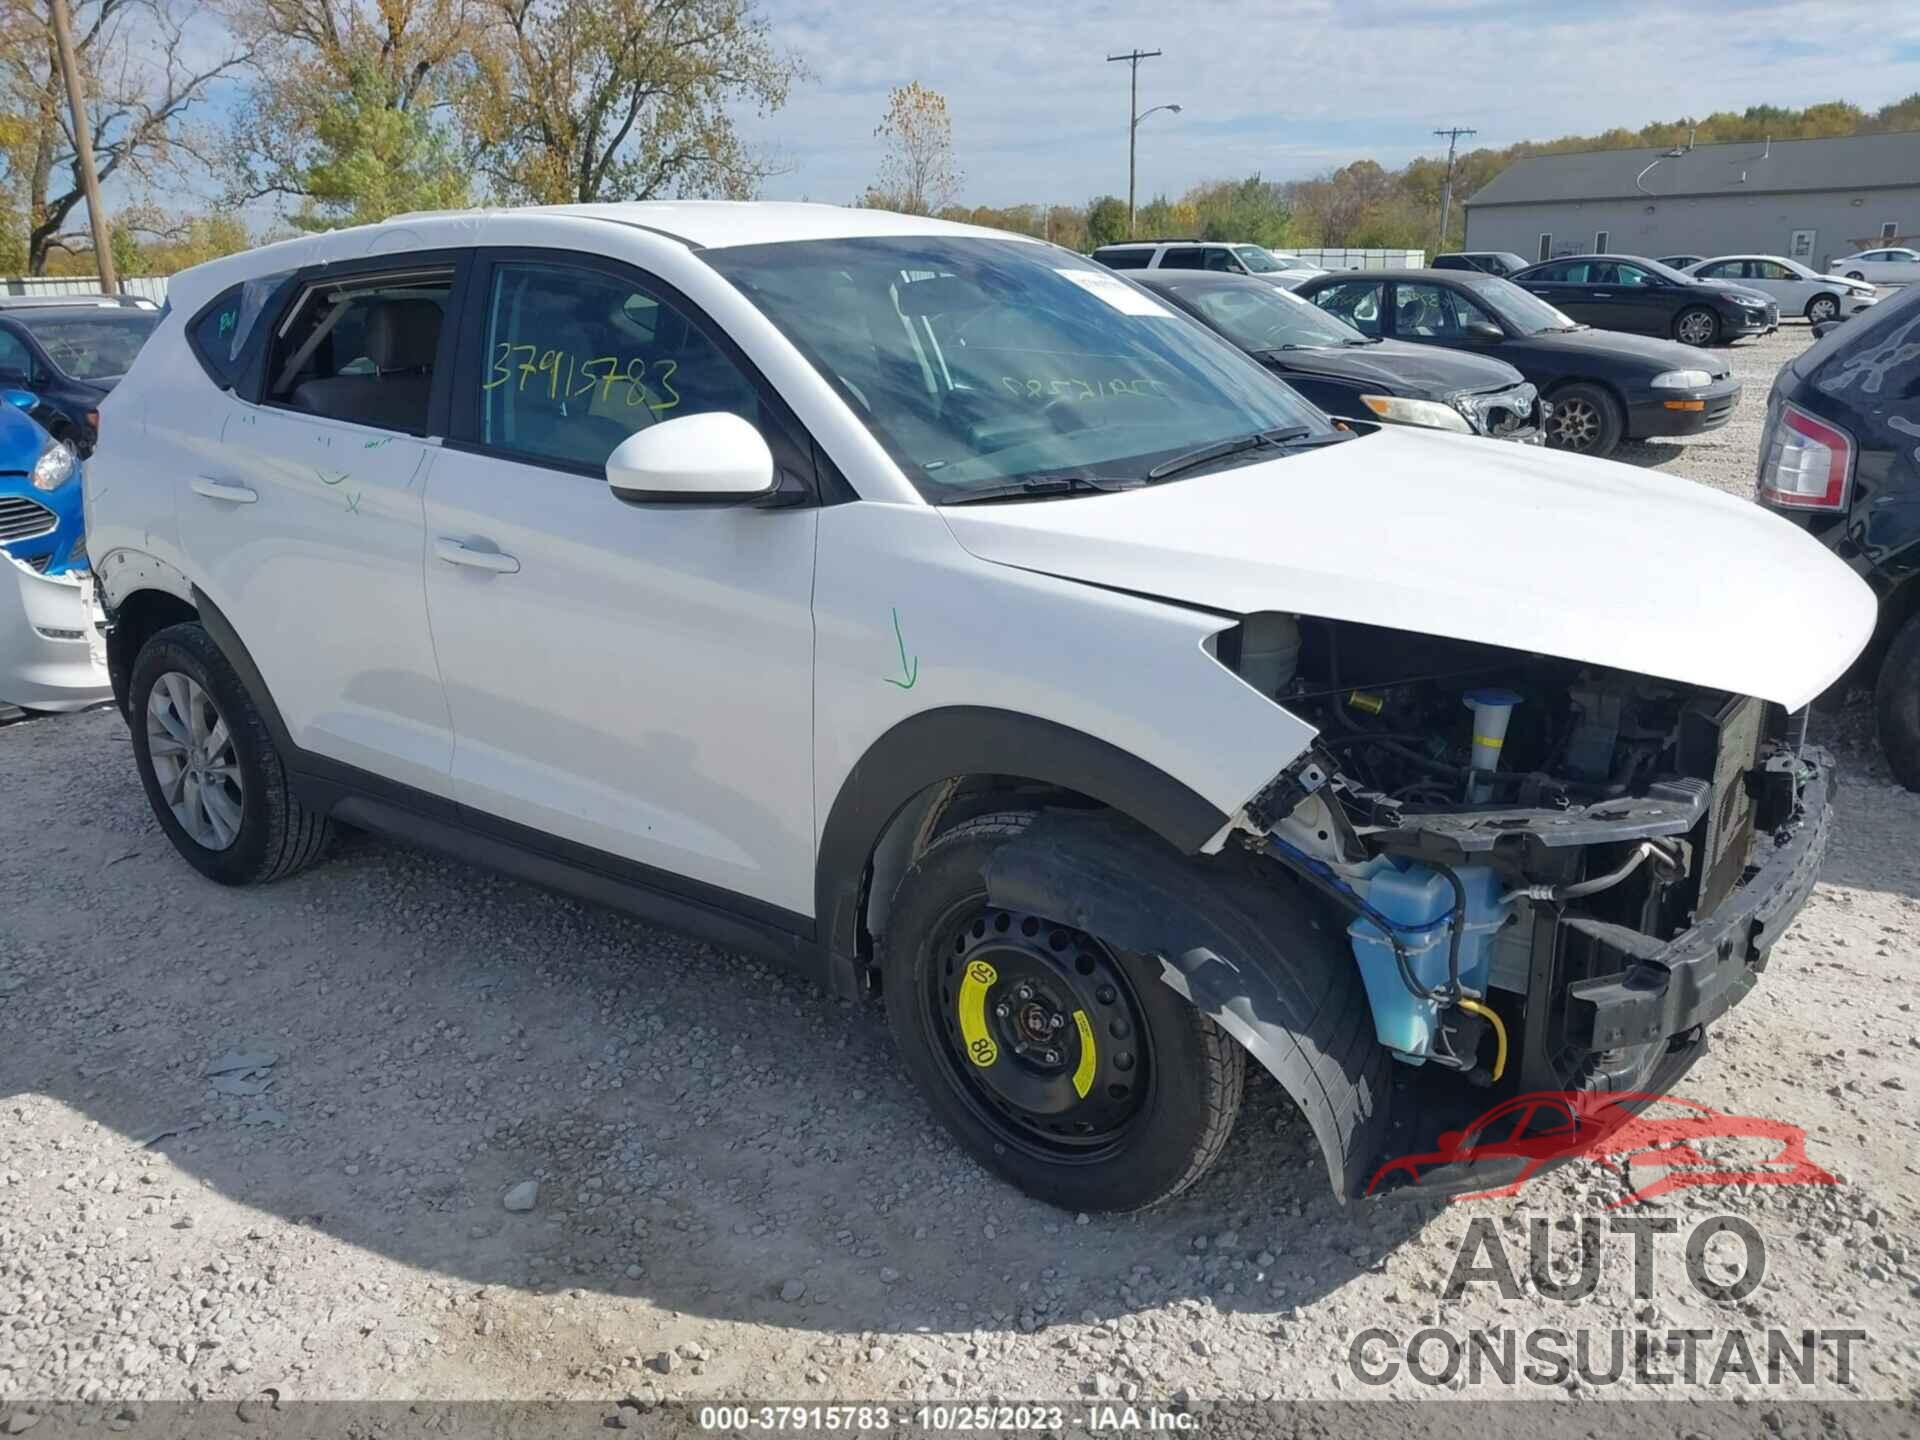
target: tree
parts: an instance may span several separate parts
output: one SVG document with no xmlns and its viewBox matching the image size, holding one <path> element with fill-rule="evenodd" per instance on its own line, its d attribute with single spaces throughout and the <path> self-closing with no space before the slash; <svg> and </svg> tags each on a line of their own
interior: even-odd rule
<svg viewBox="0 0 1920 1440">
<path fill-rule="evenodd" d="M 458 208 L 469 202 L 468 178 L 449 124 L 452 93 L 472 70 L 468 57 L 479 33 L 475 0 L 221 0 L 231 25 L 251 45 L 253 85 L 234 117 L 227 159 L 231 196 L 239 204 L 269 196 L 299 202 L 293 223 L 308 230 L 373 221 L 414 209 Z"/>
<path fill-rule="evenodd" d="M 1128 207 L 1124 200 L 1109 195 L 1100 197 L 1090 202 L 1086 216 L 1087 244 L 1091 250 L 1126 240 L 1128 227 Z"/>
<path fill-rule="evenodd" d="M 208 46 L 199 32 L 188 33 L 194 12 L 189 0 L 80 0 L 72 5 L 75 57 L 87 100 L 95 166 L 102 185 L 115 180 L 150 185 L 211 161 L 210 137 L 188 123 L 190 112 L 207 98 L 209 89 L 244 63 L 247 53 L 237 42 Z M 0 106 L 12 119 L 9 170 L 18 176 L 26 206 L 28 269 L 39 274 L 83 199 L 66 93 L 57 61 L 47 0 L 0 0 Z M 24 137 L 17 132 L 22 119 L 29 123 Z"/>
<path fill-rule="evenodd" d="M 950 205 L 962 178 L 954 163 L 950 116 L 944 97 L 914 81 L 890 91 L 887 113 L 874 133 L 884 146 L 878 179 L 868 192 L 868 204 L 909 214 L 930 215 Z"/>
<path fill-rule="evenodd" d="M 475 51 L 476 76 L 463 95 L 462 113 L 475 165 L 505 199 L 541 203 L 585 202 L 676 195 L 750 197 L 774 168 L 740 141 L 731 114 L 744 101 L 764 115 L 780 107 L 803 66 L 774 46 L 766 22 L 747 0 L 484 0 L 490 22 Z"/>
</svg>

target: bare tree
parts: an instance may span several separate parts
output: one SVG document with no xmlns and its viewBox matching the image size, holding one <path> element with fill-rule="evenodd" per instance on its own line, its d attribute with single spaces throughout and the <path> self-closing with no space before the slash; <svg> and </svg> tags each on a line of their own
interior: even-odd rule
<svg viewBox="0 0 1920 1440">
<path fill-rule="evenodd" d="M 672 195 L 749 197 L 774 167 L 740 140 L 731 109 L 744 100 L 766 114 L 784 104 L 791 83 L 803 72 L 799 62 L 775 48 L 765 21 L 747 0 L 485 0 L 492 23 L 475 54 L 477 75 L 461 106 L 476 167 L 504 197 L 545 204 Z"/>
<path fill-rule="evenodd" d="M 868 205 L 919 215 L 929 215 L 951 206 L 963 178 L 954 164 L 951 125 L 947 102 L 942 95 L 913 81 L 890 91 L 888 110 L 874 134 L 885 146 L 878 179 L 867 195 Z"/>
<path fill-rule="evenodd" d="M 234 72 L 246 60 L 245 46 L 233 41 L 208 52 L 188 33 L 193 11 L 187 0 L 83 0 L 73 6 L 76 57 L 87 93 L 95 165 L 102 184 L 114 180 L 146 186 L 212 162 L 211 134 L 189 124 L 189 114 L 217 80 Z M 37 274 L 82 196 L 70 116 L 66 110 L 46 0 L 0 0 L 0 86 L 7 111 L 32 121 L 27 135 L 10 149 L 27 208 L 27 261 Z"/>
</svg>

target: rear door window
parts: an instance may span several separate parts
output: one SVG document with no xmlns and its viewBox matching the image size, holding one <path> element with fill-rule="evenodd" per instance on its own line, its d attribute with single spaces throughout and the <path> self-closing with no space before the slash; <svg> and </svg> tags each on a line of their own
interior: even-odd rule
<svg viewBox="0 0 1920 1440">
<path fill-rule="evenodd" d="M 273 345 L 268 363 L 266 402 L 328 419 L 419 435 L 428 433 L 429 406 L 455 273 L 450 265 L 316 282 L 304 291 Z"/>
<path fill-rule="evenodd" d="M 1336 283 L 1314 293 L 1311 298 L 1315 304 L 1342 319 L 1366 335 L 1378 336 L 1382 333 L 1383 321 L 1382 311 L 1384 282 L 1356 280 Z"/>
</svg>

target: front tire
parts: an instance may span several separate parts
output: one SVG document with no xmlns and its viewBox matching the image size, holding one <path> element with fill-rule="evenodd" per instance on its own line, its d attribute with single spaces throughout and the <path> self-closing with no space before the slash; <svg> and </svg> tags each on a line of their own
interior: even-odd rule
<svg viewBox="0 0 1920 1440">
<path fill-rule="evenodd" d="M 1704 306 L 1692 306 L 1680 312 L 1675 318 L 1672 329 L 1673 338 L 1682 343 L 1699 348 L 1703 348 L 1714 344 L 1719 337 L 1720 325 L 1719 319 L 1712 309 Z"/>
<path fill-rule="evenodd" d="M 1554 448 L 1594 457 L 1606 457 L 1615 450 L 1624 436 L 1625 418 L 1619 402 L 1604 387 L 1582 382 L 1566 385 L 1549 396 L 1552 410 L 1547 427 L 1547 442 Z"/>
<path fill-rule="evenodd" d="M 1897 780 L 1909 790 L 1920 792 L 1920 613 L 1907 620 L 1895 636 L 1883 660 L 1875 689 L 1875 709 L 1878 734 L 1889 764 Z"/>
<path fill-rule="evenodd" d="M 1805 311 L 1805 318 L 1811 323 L 1820 323 L 1837 318 L 1839 311 L 1839 299 L 1831 294 L 1823 293 L 1815 296 L 1809 301 Z"/>
<path fill-rule="evenodd" d="M 989 905 L 983 875 L 993 851 L 1023 833 L 1034 817 L 1023 812 L 976 817 L 941 835 L 901 879 L 883 946 L 883 979 L 890 1025 L 901 1056 L 944 1124 L 979 1162 L 1034 1197 L 1077 1211 L 1132 1211 L 1162 1202 L 1193 1185 L 1217 1159 L 1235 1123 L 1245 1083 L 1245 1053 L 1234 1041 L 1162 982 L 1150 958 L 1123 952 L 1071 926 Z"/>
<path fill-rule="evenodd" d="M 129 715 L 135 762 L 154 814 L 177 851 L 202 874 L 224 885 L 246 885 L 281 879 L 315 860 L 330 836 L 329 822 L 296 799 L 264 718 L 237 673 L 205 629 L 196 622 L 165 627 L 149 638 L 134 661 L 129 684 Z"/>
</svg>

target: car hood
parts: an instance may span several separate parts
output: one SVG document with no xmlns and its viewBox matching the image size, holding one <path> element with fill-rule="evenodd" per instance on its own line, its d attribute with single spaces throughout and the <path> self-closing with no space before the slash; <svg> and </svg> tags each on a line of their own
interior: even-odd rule
<svg viewBox="0 0 1920 1440">
<path fill-rule="evenodd" d="M 1282 369 L 1328 376 L 1380 386 L 1388 393 L 1421 396 L 1444 396 L 1463 391 L 1481 391 L 1519 384 L 1523 377 L 1505 362 L 1482 356 L 1392 340 L 1383 340 L 1371 345 L 1275 352 L 1265 357 Z"/>
<path fill-rule="evenodd" d="M 1508 647 L 1771 700 L 1797 709 L 1844 672 L 1871 635 L 1878 607 L 1869 588 L 1813 537 L 1756 505 L 1693 482 L 1611 462 L 1421 430 L 1385 428 L 1359 439 L 1131 492 L 942 509 L 957 542 L 978 558 L 1044 574 L 1235 614 L 1281 611 Z"/>
<path fill-rule="evenodd" d="M 1650 374 L 1673 369 L 1705 369 L 1717 380 L 1731 374 L 1730 362 L 1721 351 L 1705 351 L 1670 340 L 1618 331 L 1590 328 L 1564 333 L 1545 333 L 1522 337 L 1525 343 L 1535 346 L 1548 346 L 1571 353 L 1603 355 L 1616 360 L 1625 357 L 1643 359 L 1648 365 Z"/>
</svg>

